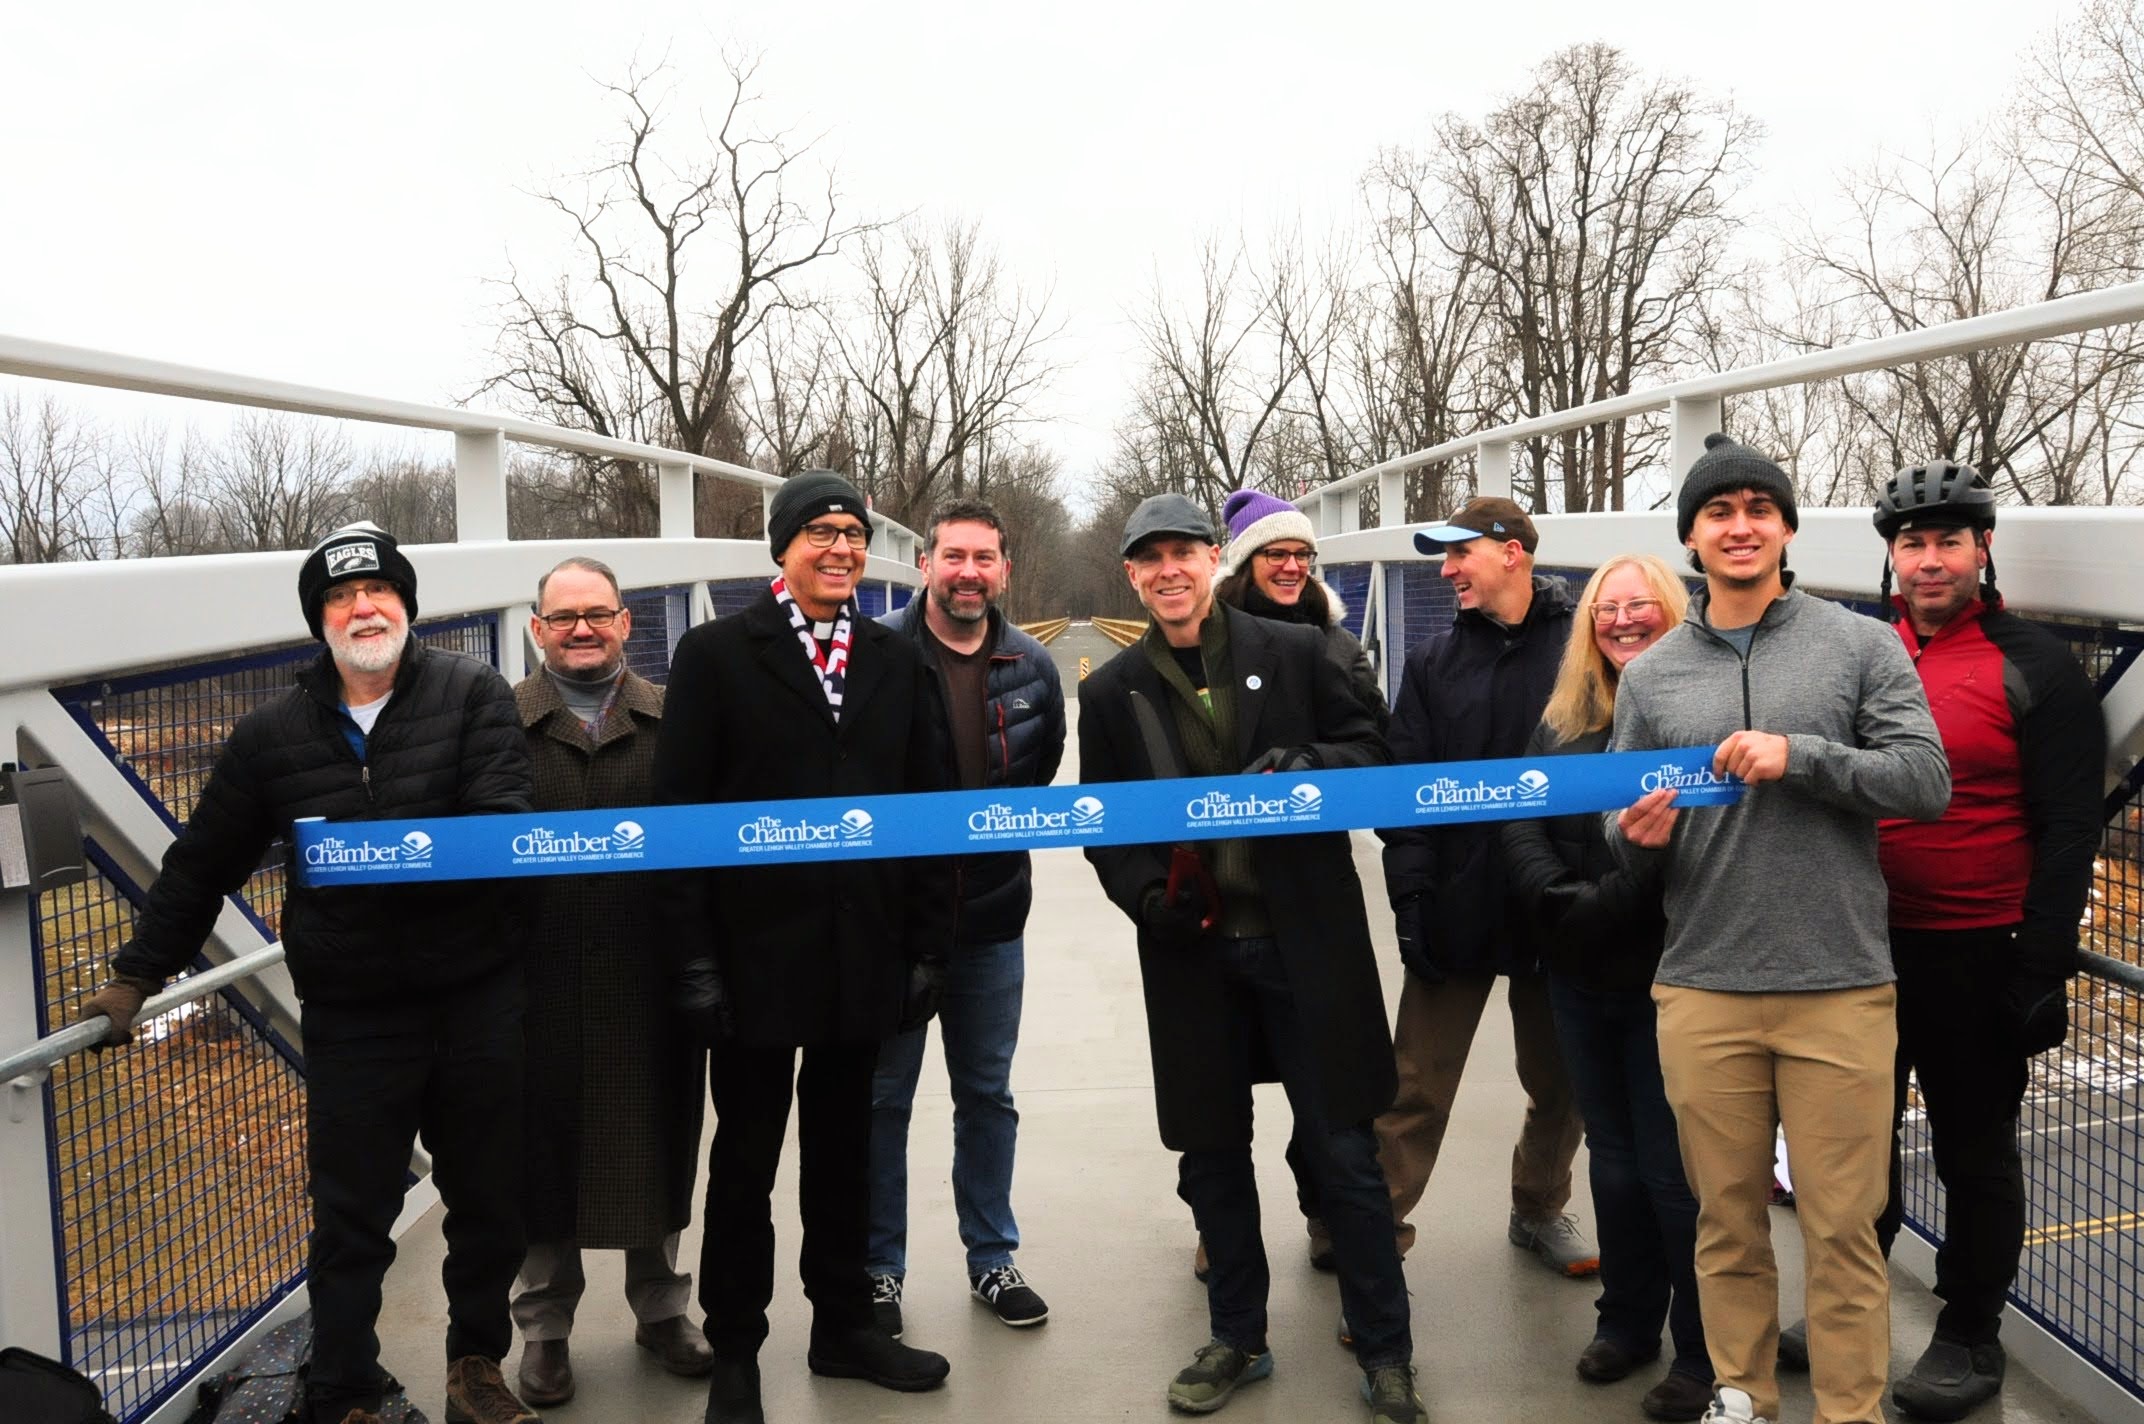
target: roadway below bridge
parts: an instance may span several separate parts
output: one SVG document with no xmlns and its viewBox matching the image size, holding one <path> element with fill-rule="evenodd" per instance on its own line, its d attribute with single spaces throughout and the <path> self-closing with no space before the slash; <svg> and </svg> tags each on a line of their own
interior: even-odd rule
<svg viewBox="0 0 2144 1424">
<path fill-rule="evenodd" d="M 934 1033 L 916 1103 L 911 1140 L 907 1342 L 947 1354 L 953 1373 L 942 1390 L 907 1396 L 807 1373 L 808 1306 L 797 1283 L 796 1149 L 792 1131 L 775 1194 L 777 1288 L 761 1364 L 768 1417 L 776 1424 L 1017 1420 L 1030 1424 L 1169 1419 L 1164 1387 L 1208 1335 L 1204 1291 L 1191 1275 L 1194 1229 L 1175 1191 L 1175 1160 L 1156 1135 L 1145 1021 L 1131 926 L 1104 898 L 1082 856 L 1057 850 L 1037 855 L 1023 1030 L 1014 1076 L 1021 1123 L 1015 1202 L 1023 1243 L 1017 1261 L 1052 1307 L 1046 1327 L 1012 1331 L 969 1299 L 950 1186 L 951 1100 Z M 1560 1279 L 1505 1240 L 1510 1152 L 1525 1100 L 1513 1069 L 1509 1017 L 1494 1005 L 1484 1017 L 1437 1171 L 1415 1218 L 1421 1236 L 1407 1260 L 1420 1386 L 1432 1421 L 1631 1420 L 1659 1371 L 1650 1367 L 1613 1386 L 1586 1385 L 1572 1367 L 1593 1331 L 1596 1284 Z M 1247 1389 L 1224 1411 L 1237 1424 L 1361 1419 L 1354 1359 L 1334 1340 L 1340 1302 L 1334 1278 L 1310 1268 L 1283 1153 L 1290 1116 L 1278 1086 L 1258 1088 L 1258 1166 L 1273 1273 L 1270 1340 L 1278 1366 L 1271 1382 Z M 670 1376 L 633 1343 L 619 1253 L 592 1252 L 572 1347 L 579 1397 L 542 1413 L 563 1424 L 684 1423 L 702 1418 L 704 1386 Z M 440 1213 L 436 1208 L 406 1234 L 388 1281 L 380 1328 L 385 1363 L 433 1420 L 444 1417 Z M 2089 1417 L 2014 1364 L 2002 1406 L 1980 1416 L 2008 1424 L 2083 1424 Z M 1903 1373 L 1926 1343 L 1937 1304 L 1915 1280 L 1895 1268 L 1893 1374 Z M 1389 1003 L 1402 981 L 1373 837 L 1354 837 Z M 1077 780 L 1077 658 L 1099 665 L 1117 646 L 1077 623 L 1054 642 L 1076 728 L 1059 781 Z M 1791 1210 L 1773 1212 L 1787 1319 L 1800 1315 L 1801 1250 Z M 1786 1420 L 1810 1418 L 1806 1376 L 1784 1376 Z M 680 1264 L 695 1269 L 699 1224 L 685 1232 Z M 1592 1229 L 1581 1156 L 1575 1209 Z"/>
</svg>

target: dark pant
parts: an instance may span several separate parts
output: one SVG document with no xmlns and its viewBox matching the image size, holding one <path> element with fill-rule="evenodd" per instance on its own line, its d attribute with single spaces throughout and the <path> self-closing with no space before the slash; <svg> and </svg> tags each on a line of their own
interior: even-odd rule
<svg viewBox="0 0 2144 1424">
<path fill-rule="evenodd" d="M 820 1044 L 804 1047 L 799 1071 L 796 1047 L 727 1041 L 710 1049 L 710 1085 L 718 1122 L 711 1149 L 699 1286 L 707 1339 L 718 1354 L 735 1359 L 754 1355 L 768 1333 L 766 1309 L 773 1295 L 774 1245 L 770 1202 L 794 1091 L 799 1117 L 800 1275 L 813 1309 L 813 1334 L 843 1331 L 871 1324 L 871 1289 L 865 1266 L 868 1227 L 872 1076 L 880 1047 L 876 1042 Z"/>
<path fill-rule="evenodd" d="M 1891 945 L 1898 978 L 1898 1053 L 1889 1199 L 1877 1227 L 1886 1256 L 1903 1223 L 1901 1131 L 1909 1072 L 1918 1076 L 1938 1176 L 1946 1192 L 1943 1239 L 1937 1250 L 1935 1294 L 1946 1302 L 1935 1323 L 1938 1335 L 1967 1344 L 1993 1342 L 2023 1247 L 2026 1213 L 2017 1123 L 2028 1076 L 2027 1056 L 2011 1046 L 2011 1035 L 2000 1014 L 1997 996 L 2012 971 L 2012 928 L 1956 931 L 1891 930 Z"/>
<path fill-rule="evenodd" d="M 1714 1377 L 1701 1321 L 1695 1270 L 1697 1203 L 1685 1177 L 1673 1113 L 1666 1098 L 1660 1066 L 1655 1009 L 1650 988 L 1595 990 L 1552 974 L 1549 995 L 1563 1057 L 1585 1127 L 1590 1186 L 1598 1226 L 1601 1262 L 1597 1333 L 1638 1354 L 1657 1346 L 1664 1321 L 1673 1340 L 1675 1370 L 1709 1381 Z"/>
<path fill-rule="evenodd" d="M 1364 1369 L 1411 1362 L 1408 1296 L 1370 1123 L 1328 1124 L 1314 1061 L 1276 943 L 1268 938 L 1222 942 L 1219 948 L 1228 1007 L 1238 1029 L 1234 1046 L 1240 1102 L 1221 1109 L 1249 1123 L 1254 1050 L 1261 1042 L 1286 1091 L 1294 1117 L 1293 1139 L 1332 1238 L 1343 1311 L 1353 1330 Z M 1248 1352 L 1265 1349 L 1269 1276 L 1248 1133 L 1241 1145 L 1185 1152 L 1179 1164 L 1179 1195 L 1191 1207 L 1212 1263 L 1208 1286 L 1212 1337 Z"/>
<path fill-rule="evenodd" d="M 448 1304 L 445 1358 L 504 1358 L 512 1341 L 508 1303 L 525 1246 L 521 1200 L 523 1032 L 521 975 L 517 969 L 447 991 L 428 990 L 389 1002 L 354 1005 L 308 1003 L 301 1014 L 307 1076 L 309 1189 L 313 1210 L 308 1283 L 315 1330 L 307 1401 L 315 1419 L 340 1420 L 350 1407 L 379 1408 L 381 1391 L 376 1324 L 384 1275 L 396 1252 L 390 1231 L 402 1205 L 413 1143 L 420 1138 L 433 1160 L 433 1177 L 445 1207 L 443 1280 Z"/>
</svg>

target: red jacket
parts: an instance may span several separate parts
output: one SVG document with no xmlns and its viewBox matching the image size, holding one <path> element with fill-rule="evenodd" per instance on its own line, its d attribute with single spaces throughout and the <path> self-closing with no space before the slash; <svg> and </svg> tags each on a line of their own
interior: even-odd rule
<svg viewBox="0 0 2144 1424">
<path fill-rule="evenodd" d="M 2106 740 L 2097 694 L 2059 637 L 1978 599 L 1925 642 L 1904 616 L 1902 598 L 1899 634 L 1916 665 L 1951 766 L 1953 799 L 1937 821 L 1884 820 L 1880 825 L 1880 857 L 1890 892 L 1890 924 L 1911 929 L 1963 929 L 2018 925 L 2022 953 L 2060 973 L 2071 970 L 2101 828 Z"/>
</svg>

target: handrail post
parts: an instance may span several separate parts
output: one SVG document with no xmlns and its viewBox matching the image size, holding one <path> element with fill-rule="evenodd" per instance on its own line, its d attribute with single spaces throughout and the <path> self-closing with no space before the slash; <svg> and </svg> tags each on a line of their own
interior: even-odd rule
<svg viewBox="0 0 2144 1424">
<path fill-rule="evenodd" d="M 0 1198 L 10 1205 L 0 1216 L 0 1339 L 59 1359 L 62 1329 L 52 1182 L 43 1093 L 45 1074 L 25 1075 L 0 1084 Z M 0 890 L 0 1044 L 35 1042 L 40 1031 L 37 1000 L 42 982 L 34 952 L 30 920 L 35 902 L 27 892 Z"/>
<path fill-rule="evenodd" d="M 1670 493 L 1677 495 L 1690 467 L 1703 452 L 1705 437 L 1721 430 L 1722 402 L 1718 397 L 1677 399 L 1670 402 L 1671 443 L 1670 454 Z"/>
<path fill-rule="evenodd" d="M 503 541 L 509 537 L 505 439 L 501 431 L 457 431 L 455 447 L 456 542 Z M 495 617 L 495 644 L 498 670 L 511 682 L 518 681 L 526 670 L 525 623 L 529 610 L 526 604 L 501 609 Z"/>
<path fill-rule="evenodd" d="M 658 465 L 659 505 L 659 535 L 665 538 L 693 538 L 696 532 L 694 501 L 694 474 L 691 467 L 682 463 L 663 463 Z"/>
<path fill-rule="evenodd" d="M 1478 446 L 1476 468 L 1476 491 L 1478 495 L 1509 498 L 1512 490 L 1511 445 L 1510 441 L 1484 441 Z"/>
<path fill-rule="evenodd" d="M 1381 471 L 1379 475 L 1378 528 L 1395 528 L 1407 523 L 1406 496 L 1406 469 Z"/>
<path fill-rule="evenodd" d="M 1357 532 L 1361 526 L 1361 489 L 1351 489 L 1327 496 L 1325 502 L 1333 508 L 1331 532 L 1338 534 Z"/>
</svg>

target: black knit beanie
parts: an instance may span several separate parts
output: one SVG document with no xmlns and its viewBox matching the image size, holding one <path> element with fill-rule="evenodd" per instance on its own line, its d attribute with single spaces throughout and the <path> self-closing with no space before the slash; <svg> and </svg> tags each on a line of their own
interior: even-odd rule
<svg viewBox="0 0 2144 1424">
<path fill-rule="evenodd" d="M 397 586 L 408 620 L 413 624 L 418 616 L 417 581 L 414 568 L 400 551 L 395 537 L 369 522 L 360 522 L 334 530 L 309 551 L 299 570 L 298 587 L 301 607 L 313 637 L 323 639 L 322 610 L 326 591 L 333 585 L 352 578 L 369 577 L 382 579 Z"/>
<path fill-rule="evenodd" d="M 819 515 L 840 512 L 852 514 L 870 527 L 869 509 L 862 495 L 838 472 L 823 469 L 802 472 L 786 480 L 775 493 L 768 510 L 767 523 L 770 551 L 777 564 L 800 529 Z"/>
<path fill-rule="evenodd" d="M 1677 505 L 1677 540 L 1687 542 L 1698 513 L 1713 497 L 1743 489 L 1759 490 L 1771 496 L 1778 505 L 1789 529 L 1798 531 L 1798 512 L 1790 479 L 1778 464 L 1751 448 L 1734 441 L 1722 432 L 1706 436 L 1704 452 L 1692 465 L 1679 491 Z"/>
</svg>

